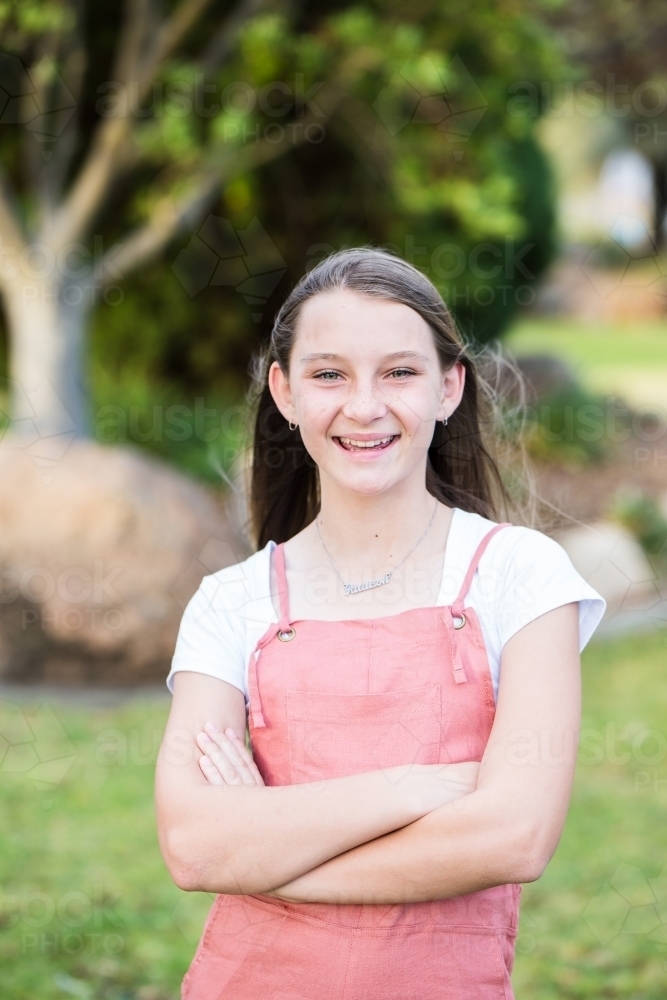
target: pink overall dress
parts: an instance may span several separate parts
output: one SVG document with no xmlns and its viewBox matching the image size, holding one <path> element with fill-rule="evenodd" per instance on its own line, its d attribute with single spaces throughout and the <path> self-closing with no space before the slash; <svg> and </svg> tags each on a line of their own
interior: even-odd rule
<svg viewBox="0 0 667 1000">
<path fill-rule="evenodd" d="M 463 605 L 480 558 L 491 537 L 506 524 L 498 524 L 483 538 L 474 555 L 457 598 L 453 605 L 412 609 L 393 616 L 357 621 L 290 620 L 283 547 L 274 550 L 282 614 L 259 641 L 249 664 L 249 726 L 255 762 L 268 786 L 310 782 L 415 762 L 421 764 L 481 761 L 495 714 L 492 682 L 482 632 L 474 610 Z M 261 895 L 218 895 L 209 913 L 197 951 L 183 981 L 182 1000 L 514 1000 L 510 979 L 517 928 L 520 885 L 507 884 L 447 899 L 397 905 L 288 903 Z"/>
</svg>

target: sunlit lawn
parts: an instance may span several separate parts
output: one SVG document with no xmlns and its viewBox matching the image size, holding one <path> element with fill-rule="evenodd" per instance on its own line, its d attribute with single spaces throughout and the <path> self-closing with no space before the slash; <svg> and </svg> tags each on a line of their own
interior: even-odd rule
<svg viewBox="0 0 667 1000">
<path fill-rule="evenodd" d="M 175 1000 L 213 896 L 184 894 L 171 883 L 157 847 L 152 800 L 153 764 L 169 702 L 143 699 L 112 709 L 67 707 L 54 700 L 37 713 L 38 702 L 13 712 L 7 699 L 0 707 L 0 729 L 10 744 L 0 769 L 2 804 L 0 815 L 0 959 L 3 999 L 44 1000 L 74 996 L 96 1000 Z M 667 736 L 667 646 L 662 634 L 591 644 L 584 654 L 585 733 L 574 801 L 560 848 L 541 882 L 525 887 L 514 980 L 518 1000 L 615 997 L 663 1000 L 667 978 Z"/>
<path fill-rule="evenodd" d="M 571 320 L 525 319 L 515 325 L 503 343 L 516 354 L 548 353 L 556 355 L 569 362 L 586 387 L 595 392 L 616 394 L 626 399 L 631 405 L 639 407 L 650 405 L 665 409 L 667 405 L 667 322 L 644 322 L 619 324 L 587 323 Z"/>
</svg>

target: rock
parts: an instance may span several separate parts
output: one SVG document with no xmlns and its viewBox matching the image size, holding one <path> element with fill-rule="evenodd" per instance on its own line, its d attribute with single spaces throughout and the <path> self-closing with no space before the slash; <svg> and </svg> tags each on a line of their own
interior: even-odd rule
<svg viewBox="0 0 667 1000">
<path fill-rule="evenodd" d="M 89 441 L 73 441 L 56 461 L 45 464 L 17 439 L 5 439 L 0 447 L 0 677 L 6 681 L 120 685 L 154 682 L 166 679 L 182 612 L 203 576 L 245 558 L 249 553 L 210 491 L 156 459 L 129 447 L 105 446 Z"/>
<path fill-rule="evenodd" d="M 568 528 L 554 536 L 567 552 L 576 570 L 607 602 L 606 617 L 622 608 L 639 605 L 656 598 L 655 575 L 640 545 L 626 529 L 610 522 L 600 521 L 593 524 Z"/>
</svg>

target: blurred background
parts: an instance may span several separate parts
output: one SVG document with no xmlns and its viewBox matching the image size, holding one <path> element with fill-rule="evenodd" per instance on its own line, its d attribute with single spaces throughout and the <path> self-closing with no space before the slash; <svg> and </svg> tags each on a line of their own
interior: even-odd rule
<svg viewBox="0 0 667 1000">
<path fill-rule="evenodd" d="M 563 543 L 577 569 L 608 600 L 607 616 L 584 654 L 584 720 L 575 797 L 561 845 L 543 879 L 525 888 L 514 978 L 517 997 L 658 999 L 667 985 L 667 852 L 662 834 L 667 783 L 667 246 L 667 8 L 658 0 L 486 0 L 339 2 L 139 0 L 125 4 L 30 0 L 0 7 L 0 796 L 0 946 L 4 995 L 15 1000 L 79 997 L 94 1000 L 176 1000 L 213 896 L 177 890 L 159 855 L 152 804 L 153 769 L 171 699 L 164 684 L 182 611 L 202 577 L 249 554 L 240 486 L 247 442 L 249 365 L 268 337 L 276 310 L 298 278 L 331 250 L 357 245 L 387 246 L 423 270 L 442 292 L 472 350 L 488 345 L 520 366 L 529 384 L 525 400 L 509 394 L 503 405 L 507 434 L 522 433 L 531 460 L 542 528 Z"/>
</svg>

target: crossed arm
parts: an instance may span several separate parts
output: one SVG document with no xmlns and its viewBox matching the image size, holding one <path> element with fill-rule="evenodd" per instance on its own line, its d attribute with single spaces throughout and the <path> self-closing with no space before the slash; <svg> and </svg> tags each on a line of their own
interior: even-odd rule
<svg viewBox="0 0 667 1000">
<path fill-rule="evenodd" d="M 578 737 L 580 698 L 577 603 L 568 604 L 542 615 L 516 633 L 503 648 L 502 679 L 493 729 L 481 763 L 411 766 L 299 785 L 266 787 L 238 735 L 246 730 L 243 695 L 225 682 L 193 672 L 176 673 L 172 709 L 158 759 L 156 799 L 160 845 L 170 873 L 181 889 L 230 893 L 264 893 L 289 901 L 343 903 L 402 903 L 449 897 L 504 883 L 533 881 L 540 876 L 558 844 L 570 797 Z"/>
</svg>

